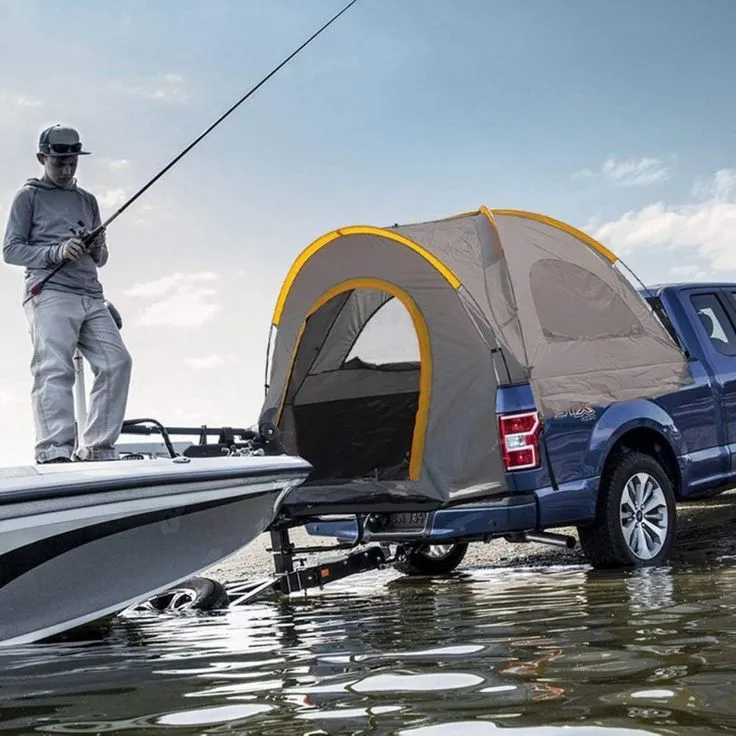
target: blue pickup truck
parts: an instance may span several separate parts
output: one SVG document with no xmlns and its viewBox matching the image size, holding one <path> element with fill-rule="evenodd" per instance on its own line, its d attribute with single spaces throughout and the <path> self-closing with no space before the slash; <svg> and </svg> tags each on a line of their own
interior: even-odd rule
<svg viewBox="0 0 736 736">
<path fill-rule="evenodd" d="M 677 501 L 715 496 L 736 483 L 736 283 L 681 283 L 644 289 L 641 293 L 687 357 L 695 383 L 656 399 L 624 402 L 604 407 L 593 406 L 556 416 L 541 427 L 530 387 L 526 384 L 500 388 L 496 397 L 502 452 L 511 494 L 492 502 L 462 504 L 428 512 L 400 514 L 389 522 L 357 524 L 352 517 L 321 517 L 306 525 L 310 535 L 335 537 L 344 542 L 379 543 L 398 546 L 396 567 L 408 574 L 439 574 L 451 571 L 462 561 L 469 543 L 501 537 L 513 541 L 539 541 L 573 548 L 577 543 L 574 537 L 549 531 L 561 527 L 577 527 L 580 544 L 589 562 L 598 568 L 656 565 L 666 562 L 675 537 Z"/>
</svg>

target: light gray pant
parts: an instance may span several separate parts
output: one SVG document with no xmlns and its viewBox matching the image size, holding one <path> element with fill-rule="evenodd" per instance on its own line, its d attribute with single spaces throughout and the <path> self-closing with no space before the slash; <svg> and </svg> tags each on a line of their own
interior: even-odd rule
<svg viewBox="0 0 736 736">
<path fill-rule="evenodd" d="M 80 428 L 80 441 L 75 454 L 81 460 L 101 460 L 118 459 L 115 447 L 125 415 L 133 361 L 123 342 L 119 331 L 103 299 L 67 293 L 47 287 L 24 304 L 33 348 L 31 371 L 33 376 L 32 401 L 36 435 L 35 457 L 40 463 L 60 456 L 71 457 L 75 452 L 74 377 L 74 354 L 77 347 L 90 365 L 93 376 L 86 428 Z"/>
</svg>

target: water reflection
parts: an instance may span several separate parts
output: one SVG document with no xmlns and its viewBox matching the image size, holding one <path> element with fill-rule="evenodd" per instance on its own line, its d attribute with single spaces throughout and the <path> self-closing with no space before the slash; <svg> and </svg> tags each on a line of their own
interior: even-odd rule
<svg viewBox="0 0 736 736">
<path fill-rule="evenodd" d="M 729 732 L 736 726 L 735 672 L 736 648 L 731 612 L 736 604 L 736 567 L 723 565 L 685 569 L 650 569 L 621 574 L 566 567 L 537 570 L 476 570 L 445 580 L 415 580 L 385 572 L 362 576 L 357 587 L 346 582 L 308 600 L 255 605 L 214 615 L 151 616 L 129 621 L 116 621 L 85 638 L 0 652 L 0 732 L 34 733 L 174 732 L 178 733 L 329 734 L 397 733 L 406 736 L 501 733 L 516 734 L 705 734 Z"/>
</svg>

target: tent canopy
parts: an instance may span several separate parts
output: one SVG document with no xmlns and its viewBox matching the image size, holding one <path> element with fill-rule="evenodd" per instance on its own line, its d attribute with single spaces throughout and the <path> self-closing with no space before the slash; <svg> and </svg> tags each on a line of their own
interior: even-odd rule
<svg viewBox="0 0 736 736">
<path fill-rule="evenodd" d="M 389 228 L 361 226 L 336 230 L 315 241 L 298 256 L 284 282 L 275 307 L 273 325 L 276 330 L 268 388 L 260 418 L 278 425 L 288 451 L 302 455 L 316 467 L 312 482 L 419 495 L 443 502 L 458 497 L 495 494 L 506 489 L 494 406 L 497 387 L 529 381 L 543 419 L 573 408 L 662 395 L 691 382 L 686 359 L 635 289 L 615 266 L 617 257 L 579 229 L 540 214 L 484 208 L 442 220 Z M 419 360 L 379 365 L 348 357 L 369 322 L 391 299 L 401 303 L 409 314 L 419 348 Z"/>
</svg>

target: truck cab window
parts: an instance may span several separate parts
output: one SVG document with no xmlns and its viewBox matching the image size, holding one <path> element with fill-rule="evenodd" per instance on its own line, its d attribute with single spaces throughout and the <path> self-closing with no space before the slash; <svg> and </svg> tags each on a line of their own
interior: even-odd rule
<svg viewBox="0 0 736 736">
<path fill-rule="evenodd" d="M 687 353 L 687 351 L 683 348 L 683 344 L 681 339 L 676 332 L 672 323 L 659 297 L 647 296 L 645 300 L 651 308 L 652 312 L 657 320 L 672 338 L 677 345 Z"/>
<path fill-rule="evenodd" d="M 736 356 L 736 331 L 724 308 L 720 302 L 716 294 L 699 294 L 691 296 L 691 301 L 703 328 L 716 350 L 725 355 Z"/>
</svg>

